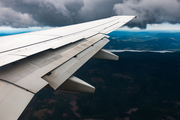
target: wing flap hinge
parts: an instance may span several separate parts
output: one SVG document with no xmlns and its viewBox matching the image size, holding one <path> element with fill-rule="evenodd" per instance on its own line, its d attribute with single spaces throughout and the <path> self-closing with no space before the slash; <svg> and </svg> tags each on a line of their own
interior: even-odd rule
<svg viewBox="0 0 180 120">
<path fill-rule="evenodd" d="M 78 78 L 74 76 L 71 76 L 70 78 L 65 81 L 62 85 L 57 88 L 60 90 L 64 90 L 68 91 L 81 92 L 90 93 L 94 93 L 95 91 L 95 87 L 94 87 L 91 85 Z"/>
<path fill-rule="evenodd" d="M 120 58 L 118 56 L 104 49 L 102 49 L 94 55 L 93 58 L 101 59 L 112 60 L 117 60 Z"/>
<path fill-rule="evenodd" d="M 61 90 L 70 91 L 77 92 L 92 93 L 96 92 L 95 91 L 95 87 L 93 87 L 93 86 L 78 78 L 74 76 L 72 76 L 69 78 L 56 89 Z M 49 85 L 45 86 L 48 88 L 53 88 Z"/>
</svg>

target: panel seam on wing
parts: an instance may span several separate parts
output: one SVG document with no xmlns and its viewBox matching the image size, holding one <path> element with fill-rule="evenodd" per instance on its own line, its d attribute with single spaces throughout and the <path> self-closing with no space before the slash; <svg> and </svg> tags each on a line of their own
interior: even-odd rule
<svg viewBox="0 0 180 120">
<path fill-rule="evenodd" d="M 8 52 L 19 49 L 26 47 L 32 46 L 35 45 L 46 42 L 51 41 L 56 39 L 65 37 L 77 34 L 91 29 L 98 27 L 111 22 L 118 20 L 120 18 L 116 18 L 118 19 L 115 19 L 106 23 L 104 23 L 100 25 L 98 25 L 94 27 L 90 28 L 80 31 L 79 31 L 75 33 L 70 34 L 63 36 L 58 37 L 47 40 L 35 43 L 28 45 L 16 48 L 5 51 L 0 52 L 0 54 L 3 53 Z"/>
<path fill-rule="evenodd" d="M 0 79 L 0 81 L 2 81 L 10 84 L 17 87 L 29 92 L 33 94 L 37 94 L 25 88 L 14 83 L 10 82 L 6 80 Z"/>
<path fill-rule="evenodd" d="M 43 77 L 47 75 L 48 77 L 48 73 L 49 74 L 54 70 L 61 66 L 69 61 L 73 58 L 75 58 L 80 54 L 91 47 L 97 43 L 101 41 L 105 38 L 108 38 L 105 36 L 98 41 L 94 43 L 85 49 L 71 57 L 66 61 L 61 64 L 53 69 L 49 72 L 41 77 L 43 80 Z"/>
</svg>

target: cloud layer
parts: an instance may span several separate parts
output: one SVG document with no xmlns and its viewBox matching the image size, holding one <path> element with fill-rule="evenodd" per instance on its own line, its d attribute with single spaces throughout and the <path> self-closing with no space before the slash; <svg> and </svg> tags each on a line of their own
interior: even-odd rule
<svg viewBox="0 0 180 120">
<path fill-rule="evenodd" d="M 158 51 L 144 50 L 107 50 L 110 52 L 147 52 L 160 53 L 173 53 L 177 51 Z"/>
<path fill-rule="evenodd" d="M 147 23 L 148 24 L 161 23 L 165 22 L 174 23 L 180 23 L 180 13 L 179 15 L 180 7 L 180 2 L 176 0 L 124 0 L 123 3 L 115 4 L 114 7 L 116 14 L 121 15 L 137 15 L 138 17 L 138 18 L 133 20 L 133 21 L 128 25 L 132 27 L 137 26 L 141 28 L 146 28 Z"/>
<path fill-rule="evenodd" d="M 180 23 L 180 13 L 179 15 L 180 7 L 180 0 L 12 0 L 0 0 L 0 26 L 22 27 L 37 26 L 58 26 L 67 25 L 99 19 L 109 17 L 115 15 L 136 15 L 139 17 L 126 25 L 132 27 L 137 26 L 141 28 L 146 28 L 146 24 L 161 23 L 165 22 L 174 23 Z"/>
</svg>

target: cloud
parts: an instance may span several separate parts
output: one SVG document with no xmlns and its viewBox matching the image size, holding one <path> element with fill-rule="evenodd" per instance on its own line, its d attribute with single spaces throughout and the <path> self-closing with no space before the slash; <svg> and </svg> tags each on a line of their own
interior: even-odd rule
<svg viewBox="0 0 180 120">
<path fill-rule="evenodd" d="M 121 0 L 84 0 L 84 5 L 80 11 L 79 10 L 78 17 L 81 19 L 85 21 L 92 20 L 100 19 L 108 17 L 115 15 L 115 13 L 113 9 L 114 5 L 117 3 L 119 3 L 123 1 Z"/>
<path fill-rule="evenodd" d="M 167 22 L 175 24 L 173 23 L 180 23 L 180 13 L 179 15 L 180 7 L 180 2 L 176 0 L 124 0 L 123 3 L 119 3 L 114 5 L 114 10 L 116 14 L 121 15 L 136 15 L 139 17 L 131 22 L 128 25 L 131 27 L 137 26 L 141 28 L 146 28 L 147 23 L 148 24 L 160 23 Z"/>
<path fill-rule="evenodd" d="M 83 0 L 13 0 L 15 1 L 9 0 L 0 0 L 0 1 L 5 7 L 17 12 L 22 14 L 31 16 L 33 20 L 37 21 L 39 26 L 58 26 L 71 24 L 76 23 L 76 17 L 75 17 L 78 12 L 83 6 Z M 13 20 L 16 21 L 16 20 L 17 19 Z M 10 23 L 9 25 L 11 25 Z"/>
<path fill-rule="evenodd" d="M 117 53 L 122 52 L 147 52 L 160 53 L 173 53 L 177 51 L 164 51 L 166 50 L 162 51 L 158 51 L 144 50 L 107 50 L 110 52 L 119 52 Z"/>
<path fill-rule="evenodd" d="M 165 22 L 174 23 L 180 23 L 180 13 L 179 15 L 180 7 L 180 0 L 122 0 L 0 0 L 0 13 L 1 17 L 0 22 L 0 26 L 24 27 L 35 26 L 60 26 L 73 24 L 109 17 L 115 15 L 136 15 L 139 17 L 128 24 L 126 24 L 130 27 L 137 26 L 141 28 L 146 28 L 147 23 L 148 24 L 161 23 Z"/>
<path fill-rule="evenodd" d="M 13 28 L 9 26 L 0 26 L 0 34 L 11 34 L 20 33 L 29 32 L 42 30 L 49 29 L 49 27 L 36 27 L 22 28 Z"/>
<path fill-rule="evenodd" d="M 38 22 L 38 26 L 58 26 L 74 24 L 88 21 L 93 20 L 100 19 L 108 17 L 115 15 L 113 8 L 115 3 L 119 3 L 123 0 L 12 0 L 0 0 L 1 3 L 6 7 L 12 9 L 12 10 L 18 12 L 16 13 L 26 14 L 32 17 L 33 20 Z M 12 26 L 11 22 L 9 25 Z"/>
<path fill-rule="evenodd" d="M 36 26 L 37 24 L 37 22 L 36 21 L 32 19 L 30 15 L 25 13 L 24 14 L 22 13 L 17 12 L 13 10 L 10 8 L 4 7 L 0 2 L 0 12 L 1 10 L 0 14 L 1 18 L 0 16 L 0 26 L 5 25 L 5 26 L 9 26 L 9 25 L 13 27 L 23 27 L 32 26 Z"/>
<path fill-rule="evenodd" d="M 160 24 L 149 24 L 145 25 L 147 26 L 145 30 L 165 30 L 176 31 L 180 31 L 180 24 L 174 24 L 166 23 L 162 23 Z M 124 26 L 119 29 L 117 30 L 129 30 L 129 27 L 125 26 Z M 143 31 L 145 29 L 141 29 L 137 27 L 134 27 L 130 29 L 133 30 L 139 30 Z"/>
</svg>

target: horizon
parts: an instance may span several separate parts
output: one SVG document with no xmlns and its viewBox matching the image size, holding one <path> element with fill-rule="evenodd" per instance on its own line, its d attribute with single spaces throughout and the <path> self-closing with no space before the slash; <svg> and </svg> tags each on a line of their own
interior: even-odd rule
<svg viewBox="0 0 180 120">
<path fill-rule="evenodd" d="M 158 32 L 156 31 L 163 32 L 180 32 L 180 24 L 173 24 L 167 23 L 164 23 L 160 24 L 148 24 L 146 29 L 141 29 L 137 27 L 130 28 L 126 26 L 121 27 L 114 31 L 122 31 L 137 32 L 142 32 L 153 31 L 151 32 L 155 31 Z M 21 28 L 13 28 L 9 26 L 0 26 L 0 36 L 4 36 L 18 34 L 31 32 L 43 30 L 51 28 L 54 28 L 52 27 L 47 27 L 49 26 L 41 27 L 37 27 Z"/>
</svg>

